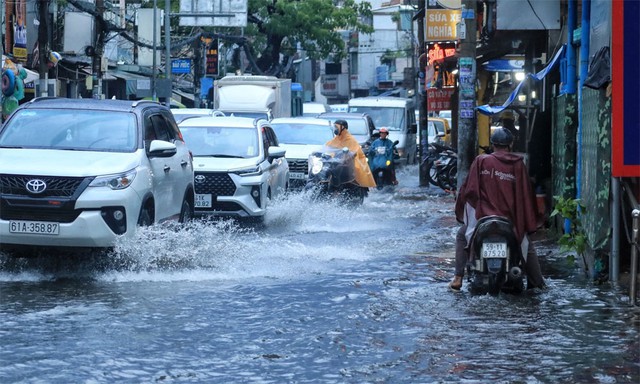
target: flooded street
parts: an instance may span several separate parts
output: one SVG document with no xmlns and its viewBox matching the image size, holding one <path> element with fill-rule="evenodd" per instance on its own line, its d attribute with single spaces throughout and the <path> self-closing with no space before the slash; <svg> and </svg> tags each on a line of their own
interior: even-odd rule
<svg viewBox="0 0 640 384">
<path fill-rule="evenodd" d="M 415 165 L 398 173 L 400 184 L 394 193 L 374 191 L 356 211 L 326 203 L 311 203 L 305 194 L 293 194 L 271 206 L 265 229 L 237 225 L 232 222 L 197 223 L 185 229 L 152 228 L 141 232 L 138 241 L 120 245 L 109 257 L 13 259 L 0 255 L 0 383 L 46 383 L 183 382 L 206 383 L 430 383 L 434 382 L 607 383 L 637 383 L 640 379 L 640 311 L 629 308 L 620 287 L 595 286 L 548 241 L 537 245 L 550 290 L 517 296 L 476 296 L 451 293 L 446 287 L 453 274 L 454 239 L 457 228 L 453 215 L 453 198 L 433 188 L 419 189 Z"/>
</svg>

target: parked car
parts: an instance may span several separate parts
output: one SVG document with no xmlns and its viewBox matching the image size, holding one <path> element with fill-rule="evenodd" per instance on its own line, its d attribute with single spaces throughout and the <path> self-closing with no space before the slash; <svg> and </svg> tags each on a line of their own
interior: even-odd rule
<svg viewBox="0 0 640 384">
<path fill-rule="evenodd" d="M 194 203 L 194 178 L 192 158 L 169 109 L 155 102 L 145 101 L 45 98 L 38 98 L 22 105 L 3 126 L 0 132 L 0 241 L 5 245 L 80 247 L 112 247 L 119 236 L 131 236 L 138 225 L 147 225 L 168 220 L 186 221 L 192 216 Z"/>
<path fill-rule="evenodd" d="M 435 127 L 436 132 L 434 140 L 447 145 L 451 145 L 451 128 L 447 119 L 443 118 L 435 117 L 428 117 L 428 127 L 429 132 L 432 132 L 431 126 Z M 429 143 L 433 142 L 431 137 L 429 137 Z"/>
<path fill-rule="evenodd" d="M 361 146 L 363 146 L 369 141 L 375 127 L 373 121 L 369 115 L 362 113 L 352 113 L 344 112 L 342 113 L 330 112 L 319 114 L 318 118 L 330 120 L 332 127 L 335 120 L 341 119 L 347 121 L 349 131 L 356 139 Z"/>
<path fill-rule="evenodd" d="M 225 114 L 219 111 L 213 109 L 203 108 L 172 108 L 171 111 L 177 123 L 179 123 L 183 120 L 187 118 L 195 117 L 208 116 L 224 116 Z"/>
<path fill-rule="evenodd" d="M 200 117 L 183 120 L 180 124 L 185 140 L 193 154 L 195 166 L 195 216 L 224 216 L 255 219 L 259 221 L 264 221 L 269 201 L 288 189 L 289 168 L 285 155 L 285 149 L 279 146 L 278 140 L 271 126 L 266 120 L 237 117 Z"/>
<path fill-rule="evenodd" d="M 308 159 L 310 154 L 316 151 L 321 151 L 325 143 L 333 138 L 333 125 L 328 121 L 324 119 L 308 118 L 303 117 L 301 118 L 279 118 L 272 120 L 271 125 L 278 138 L 281 147 L 286 148 L 286 156 L 289 167 L 290 187 L 295 188 L 303 187 L 306 183 L 308 178 Z"/>
<path fill-rule="evenodd" d="M 303 117 L 315 117 L 320 114 L 326 112 L 332 112 L 331 108 L 327 104 L 315 102 L 304 102 L 303 105 Z"/>
</svg>

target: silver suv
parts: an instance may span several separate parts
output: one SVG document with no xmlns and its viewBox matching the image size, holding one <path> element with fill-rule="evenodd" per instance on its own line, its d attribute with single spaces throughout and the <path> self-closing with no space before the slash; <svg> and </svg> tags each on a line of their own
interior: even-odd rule
<svg viewBox="0 0 640 384">
<path fill-rule="evenodd" d="M 147 225 L 168 220 L 186 221 L 192 216 L 194 203 L 193 171 L 192 158 L 169 109 L 155 102 L 83 99 L 39 98 L 25 104 L 15 111 L 0 130 L 0 241 L 3 246 L 27 245 L 32 246 L 93 247 L 112 247 L 118 237 L 133 235 L 137 225 Z"/>
<path fill-rule="evenodd" d="M 285 149 L 278 146 L 278 139 L 267 120 L 238 117 L 195 117 L 183 120 L 180 124 L 180 128 L 188 145 L 194 156 L 195 178 L 195 214 L 199 216 L 228 216 L 264 220 L 269 201 L 285 191 L 288 187 L 289 177 L 289 168 L 285 155 Z"/>
</svg>

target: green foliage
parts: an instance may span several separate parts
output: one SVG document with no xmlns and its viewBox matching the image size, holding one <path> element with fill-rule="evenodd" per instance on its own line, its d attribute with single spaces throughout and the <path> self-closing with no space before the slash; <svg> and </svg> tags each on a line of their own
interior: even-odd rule
<svg viewBox="0 0 640 384">
<path fill-rule="evenodd" d="M 322 59 L 332 55 L 338 59 L 345 57 L 346 53 L 344 40 L 340 31 L 353 31 L 365 33 L 373 33 L 373 28 L 369 25 L 363 23 L 361 18 L 371 17 L 371 6 L 369 2 L 357 3 L 353 0 L 340 1 L 341 5 L 337 6 L 333 0 L 307 0 L 303 1 L 289 0 L 249 0 L 248 7 L 248 19 L 249 25 L 245 31 L 251 42 L 254 52 L 259 52 L 259 64 L 262 70 L 266 70 L 277 63 L 280 53 L 292 55 L 299 44 L 311 58 Z"/>
<path fill-rule="evenodd" d="M 558 241 L 563 251 L 572 251 L 581 256 L 584 261 L 587 242 L 587 237 L 580 219 L 580 212 L 585 210 L 586 207 L 583 205 L 580 199 L 568 198 L 560 196 L 554 196 L 556 203 L 550 217 L 559 216 L 570 221 L 571 225 L 571 229 L 569 233 L 565 233 L 560 237 Z"/>
</svg>

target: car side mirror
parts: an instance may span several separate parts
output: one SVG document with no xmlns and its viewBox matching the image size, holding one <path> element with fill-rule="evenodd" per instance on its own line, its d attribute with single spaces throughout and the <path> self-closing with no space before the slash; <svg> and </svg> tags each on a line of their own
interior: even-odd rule
<svg viewBox="0 0 640 384">
<path fill-rule="evenodd" d="M 149 146 L 148 155 L 150 157 L 162 157 L 162 158 L 174 156 L 177 152 L 177 148 L 175 144 L 166 141 L 160 140 L 152 140 Z"/>
<path fill-rule="evenodd" d="M 410 127 L 410 129 L 409 133 L 412 134 L 417 134 L 417 123 L 412 123 Z"/>
<path fill-rule="evenodd" d="M 446 136 L 445 133 L 441 132 L 438 132 L 436 135 L 436 137 L 444 137 Z"/>
<path fill-rule="evenodd" d="M 270 146 L 268 150 L 268 161 L 271 162 L 275 159 L 277 158 L 281 158 L 285 157 L 286 149 L 283 148 L 278 146 Z"/>
</svg>

